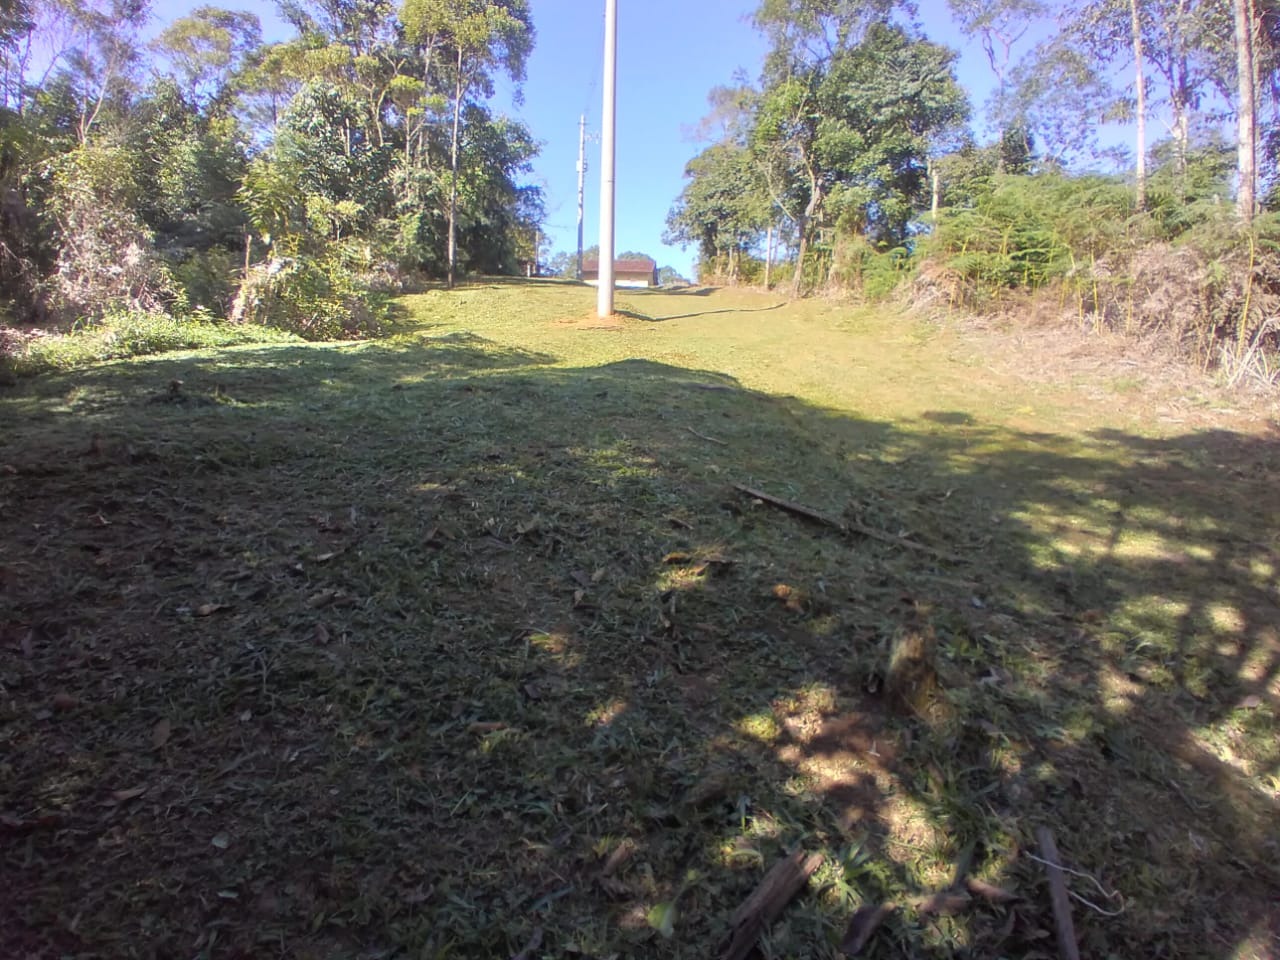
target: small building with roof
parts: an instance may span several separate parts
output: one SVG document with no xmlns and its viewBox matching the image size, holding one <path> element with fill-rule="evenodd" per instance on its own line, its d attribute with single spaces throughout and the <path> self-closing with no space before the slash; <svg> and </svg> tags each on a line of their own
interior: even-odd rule
<svg viewBox="0 0 1280 960">
<path fill-rule="evenodd" d="M 655 261 L 649 258 L 632 258 L 614 260 L 615 286 L 627 288 L 658 287 L 658 267 Z M 599 259 L 586 259 L 583 264 L 583 282 L 592 285 L 599 285 Z"/>
</svg>

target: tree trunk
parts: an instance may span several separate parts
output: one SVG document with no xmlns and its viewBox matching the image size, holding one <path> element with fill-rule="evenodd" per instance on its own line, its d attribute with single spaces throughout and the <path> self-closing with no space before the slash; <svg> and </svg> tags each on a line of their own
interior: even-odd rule
<svg viewBox="0 0 1280 960">
<path fill-rule="evenodd" d="M 936 227 L 940 205 L 940 177 L 935 163 L 931 159 L 928 162 L 928 173 L 931 185 L 931 202 L 930 207 L 932 224 Z"/>
<path fill-rule="evenodd" d="M 1251 0 L 1233 0 L 1238 82 L 1238 190 L 1237 203 L 1239 215 L 1246 225 L 1251 224 L 1256 204 L 1256 116 L 1253 51 L 1253 8 Z"/>
<path fill-rule="evenodd" d="M 1144 57 L 1139 0 L 1130 0 L 1132 29 L 1132 41 L 1135 63 L 1136 117 L 1136 189 L 1135 206 L 1138 211 L 1144 210 L 1146 205 L 1147 172 L 1146 167 L 1146 107 L 1144 65 Z"/>
<path fill-rule="evenodd" d="M 1187 162 L 1190 134 L 1190 98 L 1184 88 L 1174 99 L 1172 106 L 1173 114 L 1172 135 L 1174 146 L 1174 166 L 1180 198 L 1185 200 L 1186 192 Z"/>
<path fill-rule="evenodd" d="M 809 221 L 807 216 L 803 215 L 799 218 L 798 229 L 798 240 L 796 261 L 791 294 L 793 298 L 800 298 L 802 290 L 804 258 L 807 251 L 808 241 L 808 229 Z"/>
<path fill-rule="evenodd" d="M 813 221 L 822 201 L 821 189 L 816 175 L 811 171 L 809 175 L 810 181 L 810 197 L 804 212 L 798 220 L 798 245 L 795 274 L 792 286 L 792 298 L 799 298 L 802 292 L 804 260 L 807 250 Z"/>
<path fill-rule="evenodd" d="M 456 220 L 460 115 L 463 92 L 463 50 L 459 45 L 457 61 L 457 76 L 451 146 L 451 181 L 448 217 L 447 270 L 447 288 L 453 289 L 456 281 Z"/>
<path fill-rule="evenodd" d="M 771 271 L 774 248 L 774 237 L 772 224 L 767 227 L 766 244 L 766 252 L 764 274 L 764 286 L 767 291 L 770 288 L 771 280 Z"/>
</svg>

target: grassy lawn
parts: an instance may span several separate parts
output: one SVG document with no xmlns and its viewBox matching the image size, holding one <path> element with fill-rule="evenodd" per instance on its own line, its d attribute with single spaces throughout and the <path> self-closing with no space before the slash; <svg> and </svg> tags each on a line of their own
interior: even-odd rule
<svg viewBox="0 0 1280 960">
<path fill-rule="evenodd" d="M 569 284 L 489 282 L 407 298 L 397 335 L 370 344 L 245 346 L 107 364 L 0 388 L 0 956 L 27 957 L 715 957 L 736 909 L 782 855 L 822 853 L 824 864 L 761 942 L 762 957 L 832 958 L 858 906 L 895 904 L 862 953 L 871 957 L 1055 957 L 1054 927 L 1034 830 L 1050 826 L 1070 876 L 1075 923 L 1085 957 L 1262 958 L 1280 956 L 1280 441 L 1214 395 L 1167 397 L 1134 376 L 1083 384 L 1073 368 L 1034 381 L 992 355 L 993 340 L 888 314 L 730 291 L 621 294 L 621 321 L 593 321 L 594 292 Z M 816 524 L 742 493 L 739 483 L 806 506 L 837 522 Z M 962 872 L 1017 896 L 1004 903 L 983 888 L 930 900 Z M 889 665 L 905 649 L 918 652 L 905 675 Z"/>
</svg>

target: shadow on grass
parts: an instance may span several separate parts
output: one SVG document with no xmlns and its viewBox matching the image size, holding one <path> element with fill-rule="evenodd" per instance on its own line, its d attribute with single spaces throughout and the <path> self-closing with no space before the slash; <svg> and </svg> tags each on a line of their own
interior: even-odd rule
<svg viewBox="0 0 1280 960">
<path fill-rule="evenodd" d="M 0 640 L 4 653 L 3 865 L 12 893 L 0 906 L 1 953 L 200 954 L 511 956 L 541 928 L 545 955 L 712 956 L 734 910 L 777 856 L 796 847 L 826 855 L 813 887 L 769 934 L 765 956 L 835 957 L 845 921 L 863 903 L 900 905 L 872 940 L 868 956 L 988 957 L 1045 955 L 1052 924 L 1030 843 L 1035 826 L 1052 826 L 1065 859 L 1106 888 L 1073 879 L 1073 889 L 1113 917 L 1076 903 L 1083 950 L 1095 956 L 1269 956 L 1275 950 L 1278 674 L 1276 441 L 1222 432 L 1156 440 L 1113 432 L 1080 438 L 1018 432 L 941 410 L 913 422 L 881 423 L 744 390 L 727 376 L 640 360 L 568 371 L 551 358 L 460 335 L 325 348 L 255 348 L 105 366 L 0 392 Z M 926 547 L 927 552 L 814 525 L 736 493 L 737 481 Z M 975 898 L 941 914 L 923 905 L 967 859 L 975 875 L 1023 896 L 1014 906 Z M 913 634 L 929 653 L 906 710 L 884 691 L 893 641 Z M 647 918 L 658 904 L 675 904 L 674 938 L 664 941 Z"/>
<path fill-rule="evenodd" d="M 618 315 L 637 320 L 656 323 L 682 319 L 687 319 L 728 313 L 745 314 L 749 313 L 772 312 L 787 305 L 783 301 L 766 307 L 750 308 L 737 307 L 669 315 L 652 315 L 630 310 L 620 309 L 615 311 Z"/>
</svg>

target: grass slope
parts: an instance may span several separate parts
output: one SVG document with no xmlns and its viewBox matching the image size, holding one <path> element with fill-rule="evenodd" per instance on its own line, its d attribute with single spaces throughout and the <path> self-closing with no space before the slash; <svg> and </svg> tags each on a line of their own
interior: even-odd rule
<svg viewBox="0 0 1280 960">
<path fill-rule="evenodd" d="M 1090 398 L 1069 383 L 1031 385 L 989 363 L 982 342 L 889 316 L 723 291 L 624 295 L 622 321 L 591 320 L 591 292 L 570 284 L 487 283 L 405 299 L 402 332 L 378 343 L 247 347 L 102 365 L 0 391 L 0 841 L 0 953 L 6 956 L 511 957 L 542 933 L 529 957 L 712 957 L 734 910 L 778 857 L 796 848 L 826 855 L 824 867 L 763 941 L 764 957 L 831 957 L 858 905 L 896 902 L 866 956 L 1053 956 L 1052 921 L 1032 838 L 1037 825 L 1052 826 L 1065 861 L 1106 888 L 1072 876 L 1078 930 L 1086 956 L 1269 957 L 1277 955 L 1280 658 L 1275 438 L 1200 412 L 1203 428 L 1156 427 L 1140 396 Z M 1023 900 L 922 905 L 962 863 Z M 733 490 L 742 482 L 887 535 L 889 542 L 807 522 Z M 932 662 L 917 690 L 884 689 L 892 648 L 913 637 Z"/>
</svg>

